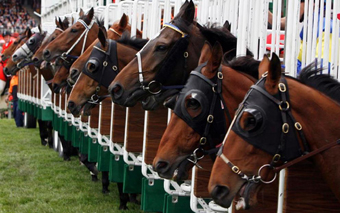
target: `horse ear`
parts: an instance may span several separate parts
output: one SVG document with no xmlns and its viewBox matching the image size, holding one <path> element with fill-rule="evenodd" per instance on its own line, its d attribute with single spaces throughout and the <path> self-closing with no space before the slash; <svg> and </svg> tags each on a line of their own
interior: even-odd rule
<svg viewBox="0 0 340 213">
<path fill-rule="evenodd" d="M 31 37 L 32 33 L 30 28 L 27 28 L 25 34 L 27 38 Z"/>
<path fill-rule="evenodd" d="M 223 50 L 221 44 L 219 42 L 215 42 L 215 43 L 212 50 L 212 54 L 210 59 L 212 63 L 212 67 L 213 69 L 211 70 L 215 70 L 220 66 L 223 54 Z"/>
<path fill-rule="evenodd" d="M 258 71 L 259 75 L 258 78 L 260 79 L 264 73 L 268 71 L 269 69 L 270 60 L 269 59 L 267 55 L 264 55 L 263 59 L 262 60 L 259 65 Z"/>
<path fill-rule="evenodd" d="M 55 23 L 57 27 L 60 27 L 59 24 L 58 18 L 56 16 L 55 19 Z"/>
<path fill-rule="evenodd" d="M 84 16 L 84 12 L 81 8 L 79 12 L 79 17 L 80 17 Z M 73 23 L 73 22 L 72 21 L 72 23 Z"/>
<path fill-rule="evenodd" d="M 94 15 L 94 11 L 93 6 L 88 13 L 87 16 L 87 18 L 90 20 L 92 20 Z M 88 22 L 88 24 L 89 24 L 89 23 Z"/>
<path fill-rule="evenodd" d="M 98 38 L 102 46 L 102 48 L 105 48 L 106 46 L 106 34 L 105 34 L 103 29 L 100 28 L 98 32 Z"/>
<path fill-rule="evenodd" d="M 58 26 L 62 29 L 63 29 L 64 31 L 62 22 L 59 16 L 58 21 Z"/>
<path fill-rule="evenodd" d="M 120 20 L 119 25 L 121 29 L 125 29 L 128 24 L 129 20 L 129 18 L 124 12 Z"/>
<path fill-rule="evenodd" d="M 184 13 L 181 15 L 181 19 L 182 18 L 187 21 L 187 23 L 191 24 L 193 21 L 195 13 L 195 6 L 192 0 L 190 0 L 190 1 L 185 9 Z"/>
<path fill-rule="evenodd" d="M 40 24 L 38 25 L 39 33 L 42 34 L 42 30 Z"/>
<path fill-rule="evenodd" d="M 234 48 L 224 53 L 223 58 L 223 63 L 228 64 L 229 64 L 229 63 L 236 55 L 236 48 Z"/>
<path fill-rule="evenodd" d="M 211 56 L 212 52 L 212 48 L 211 44 L 207 41 L 206 41 L 203 46 L 201 50 L 201 54 L 199 60 L 199 64 L 201 64 L 207 61 L 208 61 Z"/>
<path fill-rule="evenodd" d="M 231 25 L 228 20 L 226 20 L 223 26 L 223 28 L 229 30 L 227 31 L 231 31 Z"/>
<path fill-rule="evenodd" d="M 268 75 L 265 83 L 265 87 L 268 92 L 272 94 L 278 93 L 277 92 L 277 90 L 278 84 L 280 80 L 282 72 L 281 69 L 281 63 L 279 58 L 274 52 L 272 55 L 272 58 L 269 63 L 268 71 Z"/>
<path fill-rule="evenodd" d="M 67 17 L 65 17 L 62 23 L 63 29 L 63 30 L 67 29 L 69 25 L 69 21 Z M 72 20 L 73 22 L 73 18 L 72 16 Z"/>
</svg>

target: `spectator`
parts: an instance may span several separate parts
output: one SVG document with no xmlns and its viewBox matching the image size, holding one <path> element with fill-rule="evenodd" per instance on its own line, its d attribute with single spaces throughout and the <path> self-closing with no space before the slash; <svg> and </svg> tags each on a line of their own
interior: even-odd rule
<svg viewBox="0 0 340 213">
<path fill-rule="evenodd" d="M 13 105 L 13 115 L 17 127 L 23 127 L 23 119 L 24 119 L 22 111 L 18 108 L 18 99 L 17 95 L 18 83 L 18 77 L 17 75 L 13 75 L 10 82 L 10 87 L 8 93 L 8 95 L 6 99 L 6 102 L 12 101 Z"/>
</svg>

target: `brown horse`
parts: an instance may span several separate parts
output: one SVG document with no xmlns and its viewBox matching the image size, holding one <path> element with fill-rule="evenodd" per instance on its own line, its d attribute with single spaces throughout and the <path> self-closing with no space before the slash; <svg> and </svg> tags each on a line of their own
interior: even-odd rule
<svg viewBox="0 0 340 213">
<path fill-rule="evenodd" d="M 209 191 L 217 204 L 228 208 L 235 198 L 238 209 L 247 209 L 256 203 L 256 194 L 261 186 L 274 180 L 277 172 L 284 168 L 310 157 L 339 201 L 340 199 L 340 163 L 338 156 L 340 149 L 340 133 L 340 123 L 338 119 L 340 115 L 339 83 L 321 75 L 312 77 L 303 83 L 293 78 L 289 78 L 283 75 L 278 57 L 274 53 L 271 60 L 265 56 L 259 67 L 259 77 L 263 77 L 252 87 L 241 104 L 235 117 L 231 128 L 227 134 L 223 145 L 214 164 L 209 184 Z M 312 79 L 315 83 L 314 88 L 307 86 Z"/>
<path fill-rule="evenodd" d="M 217 41 L 213 48 L 208 42 L 203 46 L 199 62 L 199 66 L 195 70 L 201 73 L 205 81 L 202 80 L 202 77 L 197 79 L 196 72 L 192 73 L 187 83 L 177 99 L 174 112 L 161 140 L 156 156 L 153 162 L 153 166 L 160 176 L 168 179 L 172 178 L 176 169 L 178 169 L 176 179 L 181 180 L 186 179 L 188 175 L 188 170 L 192 167 L 193 163 L 197 163 L 194 158 L 200 158 L 208 148 L 213 150 L 217 144 L 221 143 L 225 134 L 226 130 L 230 123 L 230 117 L 234 115 L 235 110 L 250 87 L 257 80 L 244 72 L 237 71 L 232 67 L 237 67 L 240 61 L 246 61 L 250 65 L 243 69 L 253 70 L 256 74 L 259 62 L 250 57 L 241 57 L 230 62 L 226 65 L 221 65 L 222 55 L 223 55 L 222 48 Z M 212 92 L 210 85 L 204 90 L 204 85 L 208 85 L 207 82 L 212 82 L 215 76 L 223 76 L 222 82 L 214 82 L 215 86 L 220 83 L 222 89 L 221 96 L 212 100 L 217 93 Z M 207 118 L 211 115 L 215 118 L 211 124 L 207 123 Z M 222 101 L 224 104 L 224 110 L 220 108 Z"/>
<path fill-rule="evenodd" d="M 35 53 L 32 57 L 32 59 L 34 63 L 35 66 L 39 68 L 43 60 L 43 51 L 47 45 L 57 38 L 58 36 L 68 28 L 69 24 L 69 22 L 66 16 L 62 22 L 60 18 L 55 18 L 56 29 L 46 38 L 40 47 Z"/>
<path fill-rule="evenodd" d="M 60 71 L 65 70 L 68 74 L 68 71 L 73 62 L 85 51 L 96 38 L 99 30 L 99 25 L 94 20 L 94 11 L 92 7 L 86 16 L 81 10 L 78 21 L 66 30 L 61 34 L 54 40 L 46 46 L 43 52 L 43 58 L 47 61 L 52 61 L 58 58 L 57 62 L 62 64 Z M 60 85 L 58 81 L 56 84 L 52 80 L 54 93 L 58 93 L 63 86 L 67 85 L 67 81 L 63 81 Z M 54 78 L 57 78 L 59 72 L 57 71 Z"/>
<path fill-rule="evenodd" d="M 74 85 L 85 65 L 91 52 L 92 52 L 92 47 L 99 42 L 97 38 L 86 51 L 73 63 L 69 71 L 70 71 L 68 77 L 67 76 L 67 81 L 69 85 Z M 129 23 L 129 17 L 124 13 L 121 18 L 121 19 L 112 24 L 107 32 L 107 36 L 108 38 L 113 40 L 117 40 L 121 37 L 124 32 L 131 32 L 131 25 L 127 23 Z M 142 37 L 142 32 L 137 29 L 136 31 L 136 35 L 137 39 Z"/>
<path fill-rule="evenodd" d="M 104 99 L 108 94 L 108 87 L 119 71 L 135 57 L 136 52 L 144 46 L 147 40 L 143 39 L 133 39 L 135 40 L 127 39 L 129 35 L 123 36 L 117 43 L 113 40 L 108 40 L 103 30 L 100 30 L 98 34 L 98 41 L 93 48 L 86 64 L 71 92 L 68 103 L 68 107 L 72 114 L 79 117 L 81 110 L 85 104 L 93 106 Z M 93 107 L 85 107 L 87 112 Z M 126 41 L 130 41 L 129 45 L 125 45 Z M 135 45 L 130 43 L 134 41 Z M 105 66 L 101 65 L 105 62 Z"/>
<path fill-rule="evenodd" d="M 190 71 L 196 67 L 200 56 L 200 51 L 207 37 L 204 33 L 205 27 L 200 26 L 197 22 L 194 21 L 195 7 L 192 1 L 186 1 L 181 7 L 179 12 L 169 24 L 164 24 L 164 27 L 157 36 L 153 39 L 136 55 L 137 57 L 133 60 L 122 70 L 111 84 L 109 90 L 111 94 L 113 102 L 125 106 L 134 106 L 136 102 L 146 97 L 149 97 L 143 101 L 143 108 L 149 110 L 153 110 L 168 97 L 178 93 L 178 89 L 182 88 L 188 78 Z M 225 52 L 236 48 L 236 39 L 231 33 L 226 30 L 225 33 L 229 33 L 228 39 L 224 42 L 230 43 L 227 49 L 222 49 Z"/>
<path fill-rule="evenodd" d="M 3 72 L 7 75 L 11 75 L 16 73 L 19 69 L 17 66 L 17 62 L 14 62 L 11 57 L 15 51 L 25 43 L 32 35 L 32 33 L 30 29 L 28 28 L 25 32 L 25 33 L 21 35 L 17 38 L 15 42 L 12 43 L 9 48 L 6 49 L 1 57 L 3 58 L 3 60 L 7 59 L 8 57 L 8 60 L 5 67 L 3 68 Z"/>
</svg>

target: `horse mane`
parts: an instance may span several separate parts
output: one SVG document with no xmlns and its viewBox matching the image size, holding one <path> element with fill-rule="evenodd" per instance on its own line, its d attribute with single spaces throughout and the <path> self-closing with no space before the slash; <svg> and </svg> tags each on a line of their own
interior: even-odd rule
<svg viewBox="0 0 340 213">
<path fill-rule="evenodd" d="M 340 83 L 331 76 L 328 74 L 317 74 L 323 70 L 323 68 L 317 68 L 315 67 L 315 63 L 313 62 L 301 70 L 298 80 L 302 83 L 315 89 L 321 92 L 339 103 L 340 103 Z"/>
<path fill-rule="evenodd" d="M 231 61 L 223 59 L 223 65 L 227 66 L 235 70 L 242 72 L 251 76 L 255 78 L 256 79 L 258 79 L 258 68 L 260 63 L 261 62 L 256 60 L 251 56 L 242 56 L 240 57 L 234 57 Z"/>
<path fill-rule="evenodd" d="M 237 39 L 227 28 L 223 27 L 218 27 L 216 23 L 211 24 L 211 23 L 206 24 L 208 25 L 202 26 L 198 24 L 199 25 L 197 25 L 200 30 L 200 31 L 209 43 L 213 46 L 217 40 L 220 43 L 223 49 L 223 52 L 227 52 L 233 49 L 235 53 L 230 57 L 228 58 L 231 59 L 236 55 Z M 247 47 L 247 50 L 246 55 L 249 56 L 253 56 L 253 54 Z"/>
<path fill-rule="evenodd" d="M 137 50 L 143 49 L 141 48 L 145 46 L 144 45 L 148 42 L 148 39 L 145 39 L 133 37 L 131 39 L 129 32 L 124 32 L 121 37 L 121 38 L 116 41 L 121 44 L 129 46 Z"/>
</svg>

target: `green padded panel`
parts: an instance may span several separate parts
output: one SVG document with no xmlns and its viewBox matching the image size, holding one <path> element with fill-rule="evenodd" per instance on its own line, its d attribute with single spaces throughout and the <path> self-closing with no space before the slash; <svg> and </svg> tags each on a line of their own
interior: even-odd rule
<svg viewBox="0 0 340 213">
<path fill-rule="evenodd" d="M 64 127 L 65 123 L 63 117 L 58 117 L 59 123 L 58 121 L 59 127 L 59 134 L 62 134 L 60 135 L 65 136 L 65 128 Z"/>
<path fill-rule="evenodd" d="M 98 162 L 98 146 L 100 146 L 97 141 L 97 139 L 94 139 L 89 137 L 88 142 L 88 161 L 91 162 Z"/>
<path fill-rule="evenodd" d="M 126 165 L 128 164 L 124 165 L 124 172 L 123 191 L 125 193 L 135 193 L 139 194 L 141 193 L 142 183 L 142 178 L 143 176 L 141 172 L 141 166 L 131 165 Z"/>
<path fill-rule="evenodd" d="M 90 138 L 87 135 L 86 137 L 82 131 L 81 135 L 82 135 L 80 142 L 80 146 L 79 149 L 82 154 L 88 154 L 88 142 Z"/>
<path fill-rule="evenodd" d="M 166 194 L 164 197 L 164 204 L 163 213 L 179 213 L 177 212 L 186 213 L 191 213 L 193 212 L 190 207 L 190 196 L 182 196 L 172 195 Z"/>
<path fill-rule="evenodd" d="M 46 107 L 46 109 L 41 109 L 41 120 L 46 121 L 52 121 L 53 119 L 53 113 L 54 113 L 52 109 L 50 108 L 52 107 Z"/>
<path fill-rule="evenodd" d="M 81 138 L 80 133 L 81 133 L 78 129 L 77 131 L 77 127 L 73 126 L 72 127 L 72 137 L 71 142 L 72 140 L 72 146 L 75 147 L 79 147 L 80 141 L 80 136 Z"/>
<path fill-rule="evenodd" d="M 110 160 L 110 151 L 108 146 L 102 146 L 98 145 L 97 147 L 98 159 L 98 170 L 100 171 L 104 171 L 109 172 Z"/>
<path fill-rule="evenodd" d="M 125 163 L 123 159 L 123 155 L 115 155 L 111 153 L 110 154 L 110 159 L 109 176 L 109 180 L 112 182 L 119 182 L 119 183 L 124 181 L 124 167 Z"/>
<path fill-rule="evenodd" d="M 72 125 L 72 124 L 67 121 L 65 121 L 64 126 L 64 136 L 65 140 L 70 141 L 72 141 L 72 135 L 73 133 L 72 128 L 73 130 Z"/>
<path fill-rule="evenodd" d="M 152 212 L 160 212 L 163 210 L 164 198 L 164 194 L 166 193 L 164 189 L 163 182 L 165 181 L 158 179 L 148 179 L 145 177 L 143 177 L 142 182 L 142 189 L 141 204 L 141 208 L 143 211 Z"/>
</svg>

